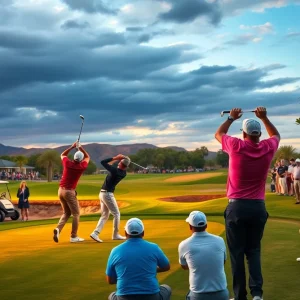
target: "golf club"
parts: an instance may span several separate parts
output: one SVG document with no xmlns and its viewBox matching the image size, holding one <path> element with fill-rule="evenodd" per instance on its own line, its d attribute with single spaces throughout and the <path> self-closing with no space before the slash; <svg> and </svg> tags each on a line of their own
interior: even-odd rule
<svg viewBox="0 0 300 300">
<path fill-rule="evenodd" d="M 78 143 L 80 140 L 80 138 L 83 126 L 84 122 L 84 116 L 80 115 L 80 117 L 82 121 L 81 127 L 78 139 Z"/>
<path fill-rule="evenodd" d="M 223 118 L 224 114 L 229 114 L 230 112 L 230 110 L 225 110 L 227 111 L 222 111 L 221 114 L 221 118 L 222 116 Z M 255 110 L 244 110 L 246 111 L 242 111 L 242 113 L 251 112 L 255 112 Z"/>
<path fill-rule="evenodd" d="M 131 163 L 137 166 L 146 170 L 149 168 L 142 167 L 141 165 L 140 165 L 131 161 Z"/>
</svg>

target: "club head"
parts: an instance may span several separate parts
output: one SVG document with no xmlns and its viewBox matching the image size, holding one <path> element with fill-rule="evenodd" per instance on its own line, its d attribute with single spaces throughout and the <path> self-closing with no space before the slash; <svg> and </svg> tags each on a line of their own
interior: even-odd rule
<svg viewBox="0 0 300 300">
<path fill-rule="evenodd" d="M 81 114 L 80 117 L 83 121 L 84 119 L 84 118 Z"/>
<path fill-rule="evenodd" d="M 221 112 L 221 117 L 225 116 L 224 115 L 224 111 Z"/>
</svg>

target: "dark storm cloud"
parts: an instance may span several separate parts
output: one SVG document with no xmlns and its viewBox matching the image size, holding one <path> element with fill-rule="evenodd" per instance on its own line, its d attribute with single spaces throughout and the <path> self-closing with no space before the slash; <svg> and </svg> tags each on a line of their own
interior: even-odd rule
<svg viewBox="0 0 300 300">
<path fill-rule="evenodd" d="M 220 23 L 222 17 L 222 13 L 221 8 L 218 1 L 210 3 L 205 1 L 193 0 L 185 1 L 187 0 L 169 0 L 168 2 L 172 5 L 171 9 L 167 12 L 159 15 L 159 19 L 165 21 L 170 21 L 178 23 L 184 23 L 193 21 L 199 17 L 207 17 L 212 24 L 216 25 Z"/>
<path fill-rule="evenodd" d="M 109 5 L 100 0 L 61 0 L 64 2 L 72 9 L 77 10 L 83 11 L 87 13 L 99 13 L 111 15 L 116 15 L 118 11 L 118 9 L 116 9 L 109 7 Z M 112 2 L 107 2 L 110 3 Z"/>
<path fill-rule="evenodd" d="M 82 22 L 74 20 L 68 20 L 64 22 L 61 26 L 61 28 L 66 30 L 69 29 L 82 29 L 89 28 L 90 26 L 89 22 L 85 21 L 86 22 Z"/>
</svg>

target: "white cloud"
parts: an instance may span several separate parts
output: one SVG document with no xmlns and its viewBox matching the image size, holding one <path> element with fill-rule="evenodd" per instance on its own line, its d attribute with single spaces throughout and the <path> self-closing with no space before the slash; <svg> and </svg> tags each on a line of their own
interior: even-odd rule
<svg viewBox="0 0 300 300">
<path fill-rule="evenodd" d="M 240 29 L 243 30 L 253 30 L 257 32 L 258 34 L 262 35 L 274 33 L 273 32 L 274 29 L 273 26 L 270 22 L 266 22 L 265 24 L 260 25 L 248 26 L 244 25 L 240 25 Z"/>
</svg>

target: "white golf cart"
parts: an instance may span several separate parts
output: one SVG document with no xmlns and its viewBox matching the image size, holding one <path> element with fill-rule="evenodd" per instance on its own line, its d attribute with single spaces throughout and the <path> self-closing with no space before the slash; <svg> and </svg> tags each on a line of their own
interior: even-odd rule
<svg viewBox="0 0 300 300">
<path fill-rule="evenodd" d="M 0 222 L 4 222 L 5 218 L 9 217 L 13 220 L 18 220 L 20 216 L 19 211 L 15 209 L 14 205 L 11 201 L 11 197 L 10 192 L 8 188 L 8 181 L 1 181 L 0 179 Z"/>
</svg>

